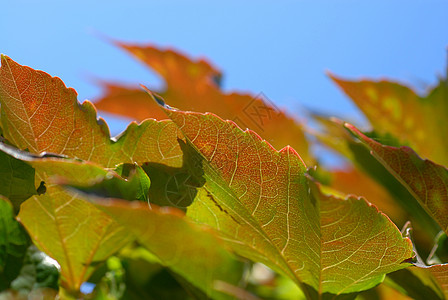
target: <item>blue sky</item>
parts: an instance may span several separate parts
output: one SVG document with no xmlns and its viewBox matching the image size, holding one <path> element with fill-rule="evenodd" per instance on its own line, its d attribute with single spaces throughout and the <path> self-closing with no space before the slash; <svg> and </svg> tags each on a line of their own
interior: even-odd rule
<svg viewBox="0 0 448 300">
<path fill-rule="evenodd" d="M 172 46 L 194 57 L 205 56 L 224 72 L 224 89 L 247 91 L 257 94 L 262 92 L 279 105 L 294 114 L 304 115 L 302 110 L 311 109 L 353 119 L 359 114 L 355 108 L 329 80 L 324 73 L 328 70 L 345 77 L 392 78 L 422 88 L 436 81 L 436 75 L 444 74 L 446 64 L 448 40 L 448 1 L 234 1 L 191 1 L 187 3 L 178 1 L 28 1 L 16 0 L 3 2 L 0 23 L 0 51 L 18 62 L 60 77 L 69 86 L 77 90 L 80 101 L 97 97 L 101 91 L 88 79 L 92 76 L 101 78 L 154 85 L 159 80 L 145 68 L 121 51 L 100 39 L 95 31 L 119 40 L 134 42 L 149 42 L 164 46 Z M 116 134 L 124 129 L 125 122 L 110 121 L 112 133 Z"/>
</svg>

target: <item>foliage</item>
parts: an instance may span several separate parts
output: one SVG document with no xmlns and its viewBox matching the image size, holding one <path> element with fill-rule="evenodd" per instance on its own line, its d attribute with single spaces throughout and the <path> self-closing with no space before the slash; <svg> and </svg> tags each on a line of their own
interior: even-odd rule
<svg viewBox="0 0 448 300">
<path fill-rule="evenodd" d="M 1 133 L 0 152 L 0 297 L 18 299 L 33 295 L 50 299 L 58 295 L 63 299 L 370 299 L 427 299 L 445 299 L 448 295 L 448 244 L 447 233 L 448 171 L 445 166 L 447 149 L 443 125 L 448 97 L 448 82 L 444 79 L 425 97 L 418 96 L 411 89 L 392 82 L 350 81 L 330 76 L 355 102 L 371 122 L 372 132 L 362 132 L 353 125 L 334 118 L 311 115 L 320 128 L 311 130 L 275 106 L 266 96 L 224 92 L 220 88 L 221 73 L 205 60 L 193 60 L 172 50 L 113 42 L 165 78 L 165 88 L 156 93 L 146 88 L 103 82 L 104 95 L 93 104 L 88 101 L 80 104 L 73 89 L 67 88 L 60 79 L 17 63 L 3 55 L 0 73 Z M 347 168 L 332 169 L 320 164 L 309 148 L 312 142 L 322 143 L 347 158 Z M 95 107 L 135 119 L 121 135 L 111 139 L 107 125 L 97 114 Z"/>
</svg>

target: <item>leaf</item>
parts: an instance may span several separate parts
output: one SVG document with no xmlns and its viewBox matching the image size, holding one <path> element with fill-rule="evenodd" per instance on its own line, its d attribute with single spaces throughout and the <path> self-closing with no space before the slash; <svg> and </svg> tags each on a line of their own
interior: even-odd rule
<svg viewBox="0 0 448 300">
<path fill-rule="evenodd" d="M 194 203 L 188 209 L 188 215 L 199 222 L 209 224 L 221 233 L 222 238 L 240 255 L 262 263 L 288 276 L 298 284 L 306 284 L 317 290 L 319 294 L 329 293 L 336 294 L 355 292 L 370 288 L 382 281 L 385 273 L 409 266 L 402 261 L 412 258 L 412 248 L 409 240 L 403 238 L 393 223 L 375 208 L 362 199 L 350 198 L 344 200 L 322 194 L 314 183 L 307 180 L 305 163 L 289 145 L 278 152 L 251 130 L 243 131 L 230 121 L 225 121 L 214 115 L 179 111 L 164 105 L 163 100 L 153 95 L 169 116 L 178 126 L 199 157 L 196 163 L 196 175 L 205 178 L 205 184 L 199 190 Z"/>
<path fill-rule="evenodd" d="M 441 78 L 437 86 L 431 89 L 426 95 L 421 97 L 409 88 L 394 82 L 384 81 L 375 82 L 366 80 L 358 81 L 350 81 L 341 79 L 333 75 L 329 75 L 333 80 L 357 105 L 361 109 L 377 132 L 383 135 L 387 133 L 394 135 L 400 140 L 400 144 L 410 146 L 419 154 L 440 164 L 448 165 L 448 142 L 446 138 L 448 131 L 446 124 L 448 106 L 448 80 Z"/>
<path fill-rule="evenodd" d="M 392 197 L 383 186 L 379 184 L 367 175 L 352 167 L 349 167 L 345 169 L 337 169 L 331 171 L 331 187 L 347 195 L 352 194 L 365 197 L 367 199 L 398 224 L 404 224 L 407 220 L 407 216 L 401 207 L 397 205 Z"/>
<path fill-rule="evenodd" d="M 187 220 L 181 211 L 173 208 L 160 208 L 154 205 L 148 210 L 148 205 L 142 202 L 135 202 L 129 203 L 115 199 L 95 199 L 95 203 L 116 220 L 130 230 L 140 243 L 159 258 L 162 263 L 186 279 L 214 299 L 231 299 L 213 288 L 217 281 L 223 281 L 236 285 L 241 278 L 242 270 L 242 265 L 222 246 L 220 241 L 209 231 Z"/>
<path fill-rule="evenodd" d="M 5 138 L 20 149 L 26 149 L 35 154 L 46 152 L 55 153 L 94 162 L 106 167 L 113 167 L 120 163 L 162 163 L 173 168 L 180 168 L 182 164 L 182 151 L 178 142 L 178 128 L 170 121 L 160 122 L 149 120 L 140 124 L 132 123 L 116 141 L 110 139 L 109 130 L 102 119 L 97 120 L 95 108 L 87 100 L 81 105 L 77 102 L 75 90 L 66 88 L 60 78 L 54 78 L 43 72 L 19 65 L 6 56 L 2 56 L 2 66 L 0 70 L 0 101 L 2 109 L 1 121 Z M 123 238 L 123 229 L 108 216 L 91 204 L 75 197 L 59 187 L 47 184 L 45 195 L 34 196 L 22 205 L 19 218 L 38 247 L 61 264 L 62 284 L 69 292 L 76 292 L 93 269 L 91 262 L 95 265 L 120 248 L 128 240 Z M 49 176 L 57 174 L 57 170 L 50 174 L 36 168 L 36 183 L 47 182 Z"/>
<path fill-rule="evenodd" d="M 369 150 L 348 131 L 344 126 L 344 122 L 335 118 L 329 119 L 318 116 L 316 119 L 323 128 L 322 132 L 314 133 L 318 140 L 327 146 L 348 158 L 355 166 L 385 188 L 393 198 L 396 204 L 400 205 L 406 212 L 416 226 L 416 238 L 423 239 L 426 243 L 419 243 L 420 246 L 427 244 L 430 250 L 432 246 L 432 240 L 440 232 L 440 227 L 419 203 L 419 201 L 401 184 L 399 180 L 392 175 L 378 160 L 371 155 Z M 387 139 L 391 143 L 396 144 L 394 140 Z M 373 204 L 378 200 L 372 199 Z"/>
<path fill-rule="evenodd" d="M 77 158 L 98 163 L 107 167 L 113 167 L 119 163 L 148 162 L 162 163 L 174 167 L 180 167 L 182 163 L 182 153 L 177 141 L 178 134 L 176 126 L 170 122 L 159 122 L 152 120 L 148 120 L 140 124 L 131 123 L 125 132 L 115 141 L 110 138 L 109 130 L 103 119 L 97 119 L 95 108 L 88 100 L 81 105 L 76 98 L 76 92 L 70 88 L 66 88 L 60 79 L 18 64 L 6 56 L 2 56 L 2 64 L 0 76 L 0 99 L 2 106 L 2 122 L 5 138 L 18 148 L 25 149 L 37 154 L 47 152 L 65 155 L 72 158 Z M 165 138 L 159 140 L 160 135 Z"/>
<path fill-rule="evenodd" d="M 234 259 L 224 248 L 220 247 L 217 237 L 184 219 L 184 215 L 181 211 L 162 208 L 142 202 L 137 203 L 97 197 L 99 193 L 91 191 L 85 184 L 102 185 L 104 193 L 109 194 L 111 190 L 121 189 L 120 193 L 130 193 L 133 189 L 138 191 L 142 188 L 133 182 L 138 179 L 149 185 L 149 181 L 144 173 L 138 166 L 135 172 L 143 172 L 124 182 L 113 170 L 106 170 L 99 166 L 89 162 L 80 162 L 57 158 L 43 158 L 30 160 L 30 164 L 48 173 L 57 174 L 55 180 L 73 189 L 89 193 L 82 196 L 91 198 L 104 211 L 126 229 L 124 233 L 128 240 L 136 238 L 143 245 L 159 258 L 162 263 L 177 272 L 206 293 L 220 299 L 223 295 L 212 290 L 214 281 L 227 281 L 237 285 L 242 275 L 242 264 Z M 119 165 L 118 172 L 126 175 L 125 166 Z M 104 184 L 105 181 L 113 183 L 115 187 L 111 184 Z"/>
<path fill-rule="evenodd" d="M 15 220 L 14 215 L 13 208 L 10 202 L 7 198 L 0 196 L 0 291 L 8 287 L 9 283 L 17 276 L 27 248 L 29 244 L 29 239 L 23 227 Z"/>
<path fill-rule="evenodd" d="M 392 273 L 388 275 L 395 283 L 406 291 L 407 295 L 416 300 L 437 299 L 445 299 L 448 295 L 448 281 L 447 276 L 448 268 L 448 264 L 442 264 L 440 265 L 436 265 L 425 267 L 424 268 L 415 266 Z"/>
<path fill-rule="evenodd" d="M 130 200 L 148 201 L 148 194 L 150 187 L 150 179 L 142 168 L 137 165 L 127 164 L 121 164 L 112 171 L 105 174 L 99 174 L 90 182 L 82 181 L 78 183 L 74 183 L 75 178 L 70 178 L 70 182 L 65 182 L 67 177 L 60 178 L 57 182 L 59 184 L 70 184 L 75 188 L 85 193 L 107 198 L 116 198 Z"/>
<path fill-rule="evenodd" d="M 85 186 L 98 185 L 106 179 L 115 192 L 129 196 L 133 195 L 135 199 L 142 197 L 141 182 L 149 186 L 149 180 L 144 172 L 139 169 L 139 177 L 134 176 L 127 182 L 113 171 L 105 169 L 100 166 L 90 162 L 85 162 L 55 157 L 41 157 L 0 144 L 0 149 L 14 155 L 40 171 L 47 179 L 48 192 L 44 195 L 39 196 L 39 200 L 44 199 L 41 203 L 42 209 L 36 211 L 22 210 L 19 215 L 20 221 L 24 218 L 34 219 L 38 222 L 50 218 L 49 225 L 40 227 L 35 226 L 32 231 L 36 242 L 40 243 L 50 256 L 58 258 L 58 262 L 61 266 L 61 272 L 63 284 L 68 286 L 79 285 L 90 276 L 96 265 L 118 250 L 132 240 L 125 228 L 116 223 L 104 213 L 72 193 L 68 193 L 53 183 L 70 181 L 73 186 Z M 68 214 L 71 221 L 57 228 L 57 221 L 62 222 L 66 219 Z M 60 201 L 59 209 L 53 206 L 52 200 L 57 203 Z M 59 233 L 55 236 L 47 236 L 53 230 Z M 123 173 L 124 166 L 120 166 L 118 170 Z M 56 224 L 52 224 L 53 217 Z M 24 207 L 29 203 L 25 202 Z"/>
<path fill-rule="evenodd" d="M 4 196 L 10 200 L 13 206 L 15 212 L 18 212 L 21 203 L 33 195 L 37 194 L 34 181 L 35 173 L 34 169 L 27 164 L 0 151 L 0 195 Z"/>
<path fill-rule="evenodd" d="M 367 137 L 352 125 L 345 123 L 345 127 L 356 137 L 368 147 L 372 154 L 379 162 L 385 166 L 390 173 L 400 181 L 419 202 L 424 209 L 433 217 L 445 232 L 448 232 L 448 170 L 443 166 L 437 164 L 429 160 L 420 158 L 411 148 L 404 146 L 399 148 L 390 146 L 383 145 Z"/>
<path fill-rule="evenodd" d="M 166 89 L 158 92 L 173 105 L 183 110 L 191 110 L 205 112 L 213 112 L 226 119 L 231 119 L 243 128 L 250 128 L 258 132 L 275 147 L 279 149 L 289 144 L 299 150 L 304 160 L 313 165 L 315 160 L 309 152 L 307 140 L 301 127 L 293 118 L 278 108 L 263 94 L 256 95 L 237 93 L 228 93 L 221 90 L 219 84 L 222 74 L 205 59 L 194 60 L 171 49 L 165 50 L 150 45 L 146 46 L 136 45 L 114 42 L 117 46 L 126 51 L 164 78 Z M 166 117 L 157 106 L 146 98 L 143 91 L 138 92 L 137 88 L 117 84 L 105 83 L 100 83 L 105 89 L 105 95 L 96 102 L 98 109 L 126 116 L 140 120 L 147 118 L 165 119 Z"/>
</svg>

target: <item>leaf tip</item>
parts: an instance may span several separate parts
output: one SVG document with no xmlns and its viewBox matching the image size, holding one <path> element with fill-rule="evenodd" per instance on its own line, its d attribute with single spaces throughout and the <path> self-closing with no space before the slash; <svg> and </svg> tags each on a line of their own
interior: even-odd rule
<svg viewBox="0 0 448 300">
<path fill-rule="evenodd" d="M 157 94 L 153 92 L 145 86 L 141 84 L 140 83 L 141 88 L 148 93 L 153 100 L 157 102 L 157 104 L 163 107 L 163 108 L 167 108 L 171 109 L 165 102 L 163 98 Z"/>
<path fill-rule="evenodd" d="M 337 83 L 338 83 L 343 80 L 342 79 L 329 70 L 325 70 L 325 74 L 333 81 Z"/>
<path fill-rule="evenodd" d="M 4 54 L 0 54 L 2 65 L 3 63 L 4 62 L 8 60 L 11 60 L 8 56 Z"/>
<path fill-rule="evenodd" d="M 358 138 L 362 138 L 364 135 L 362 132 L 353 125 L 349 123 L 345 122 L 344 121 L 343 126 L 344 128 L 348 130 L 351 134 Z"/>
</svg>

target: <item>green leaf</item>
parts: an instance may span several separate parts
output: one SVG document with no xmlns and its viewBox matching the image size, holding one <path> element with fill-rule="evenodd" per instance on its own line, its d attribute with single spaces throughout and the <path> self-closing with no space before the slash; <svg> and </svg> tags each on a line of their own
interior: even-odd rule
<svg viewBox="0 0 448 300">
<path fill-rule="evenodd" d="M 90 275 L 98 263 L 104 260 L 132 240 L 123 227 L 116 223 L 103 212 L 95 208 L 93 204 L 86 202 L 78 196 L 66 191 L 52 182 L 63 179 L 70 180 L 73 185 L 91 185 L 97 183 L 99 178 L 115 178 L 114 182 L 123 181 L 117 185 L 126 188 L 127 182 L 114 172 L 90 162 L 85 162 L 55 157 L 43 157 L 16 149 L 0 143 L 0 149 L 26 162 L 39 171 L 46 180 L 47 191 L 44 195 L 36 196 L 40 209 L 32 210 L 26 209 L 30 204 L 37 203 L 28 201 L 24 202 L 18 217 L 19 221 L 31 226 L 30 235 L 33 239 L 48 255 L 57 260 L 61 268 L 61 279 L 62 285 L 75 292 Z M 36 224 L 29 225 L 28 222 L 34 220 Z M 40 222 L 44 222 L 41 226 L 37 226 Z M 67 218 L 71 222 L 65 222 Z"/>
<path fill-rule="evenodd" d="M 395 147 L 384 145 L 369 138 L 352 125 L 345 124 L 346 128 L 368 147 L 372 154 L 393 176 L 397 178 L 400 182 L 419 202 L 441 227 L 446 232 L 448 232 L 448 170 L 443 166 L 437 164 L 429 160 L 420 158 L 410 147 Z"/>
<path fill-rule="evenodd" d="M 120 164 L 114 169 L 105 174 L 101 168 L 96 170 L 98 173 L 96 178 L 92 176 L 90 182 L 83 181 L 79 182 L 74 178 L 65 176 L 56 181 L 60 184 L 69 185 L 85 193 L 108 198 L 116 198 L 130 200 L 148 201 L 148 194 L 150 187 L 150 179 L 142 168 L 137 165 L 131 164 Z"/>
<path fill-rule="evenodd" d="M 149 209 L 148 204 L 141 202 L 132 202 L 132 204 L 118 200 L 95 199 L 95 203 L 115 220 L 126 227 L 137 239 L 142 245 L 159 258 L 162 263 L 186 279 L 214 299 L 230 299 L 231 297 L 215 290 L 214 286 L 219 280 L 235 285 L 241 280 L 242 264 L 238 261 L 222 246 L 220 241 L 210 231 L 199 226 L 186 219 L 181 211 L 173 208 L 160 208 L 154 205 Z"/>
<path fill-rule="evenodd" d="M 314 183 L 308 181 L 305 175 L 306 167 L 296 152 L 290 146 L 277 151 L 255 133 L 249 130 L 243 131 L 230 121 L 225 121 L 214 115 L 179 111 L 166 106 L 162 100 L 153 95 L 180 129 L 197 154 L 199 160 L 195 162 L 196 176 L 204 178 L 205 184 L 199 190 L 194 203 L 188 209 L 188 215 L 199 222 L 209 224 L 221 233 L 222 238 L 242 256 L 261 262 L 293 279 L 298 284 L 306 284 L 317 290 L 318 294 L 330 293 L 337 294 L 356 292 L 373 287 L 384 279 L 384 274 L 408 266 L 404 261 L 412 258 L 412 247 L 409 239 L 404 239 L 391 221 L 363 199 L 351 198 L 344 200 L 322 194 Z"/>
<path fill-rule="evenodd" d="M 8 199 L 0 195 L 0 291 L 8 287 L 9 283 L 17 276 L 23 261 L 27 249 L 29 245 L 29 238 L 22 226 L 15 220 L 12 206 Z"/>
<path fill-rule="evenodd" d="M 446 124 L 448 105 L 448 82 L 446 78 L 441 78 L 437 86 L 431 89 L 426 95 L 421 97 L 408 87 L 390 81 L 353 81 L 343 80 L 334 76 L 329 75 L 339 86 L 358 106 L 370 121 L 376 131 L 382 135 L 391 134 L 399 139 L 401 145 L 407 144 L 424 157 L 444 165 L 448 165 L 448 142 L 446 138 L 448 131 Z"/>
<path fill-rule="evenodd" d="M 4 196 L 10 200 L 14 208 L 14 211 L 18 212 L 21 203 L 30 197 L 37 194 L 35 184 L 35 170 L 27 164 L 0 151 L 0 195 Z"/>
</svg>

